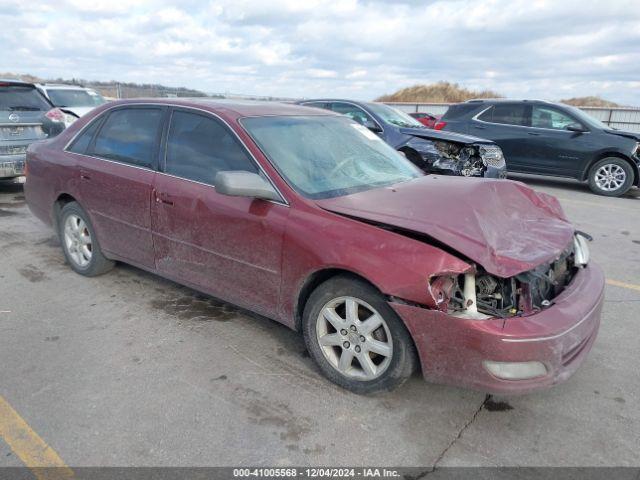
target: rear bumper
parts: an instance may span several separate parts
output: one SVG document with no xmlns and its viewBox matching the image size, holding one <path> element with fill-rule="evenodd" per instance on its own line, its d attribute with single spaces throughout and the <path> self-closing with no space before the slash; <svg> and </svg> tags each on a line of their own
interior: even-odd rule
<svg viewBox="0 0 640 480">
<path fill-rule="evenodd" d="M 599 326 L 604 297 L 604 276 L 602 270 L 592 262 L 588 267 L 579 271 L 570 285 L 555 300 L 552 306 L 539 313 L 526 317 L 516 317 L 507 319 L 467 320 L 449 316 L 443 313 L 394 302 L 389 303 L 403 319 L 413 337 L 418 350 L 425 378 L 430 381 L 468 387 L 489 393 L 510 394 L 525 393 L 557 384 L 566 380 L 575 372 L 586 357 L 595 340 Z M 546 375 L 526 380 L 504 380 L 490 374 L 483 365 L 483 361 L 504 362 L 543 362 L 547 371 Z"/>
<path fill-rule="evenodd" d="M 20 154 L 18 155 L 0 155 L 0 178 L 10 178 L 20 176 L 24 174 L 24 170 L 25 164 L 26 154 Z"/>
</svg>

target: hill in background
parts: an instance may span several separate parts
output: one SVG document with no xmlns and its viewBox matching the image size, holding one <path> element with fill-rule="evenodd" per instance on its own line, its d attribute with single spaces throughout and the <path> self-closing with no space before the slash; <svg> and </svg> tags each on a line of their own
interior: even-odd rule
<svg viewBox="0 0 640 480">
<path fill-rule="evenodd" d="M 500 94 L 490 90 L 476 91 L 464 88 L 455 83 L 441 81 L 434 84 L 426 85 L 417 85 L 399 90 L 392 94 L 384 95 L 376 99 L 376 101 L 387 102 L 417 102 L 440 103 L 454 103 L 463 102 L 470 99 L 481 98 L 502 98 Z"/>
<path fill-rule="evenodd" d="M 441 81 L 433 84 L 425 85 L 417 85 L 399 90 L 392 94 L 384 95 L 376 99 L 376 101 L 386 102 L 445 103 L 457 103 L 466 101 L 471 99 L 492 98 L 503 98 L 504 96 L 494 91 L 488 90 L 478 91 L 470 90 L 453 83 Z M 620 105 L 597 96 L 585 96 L 559 100 L 563 103 L 576 106 L 607 107 L 619 107 Z"/>
</svg>

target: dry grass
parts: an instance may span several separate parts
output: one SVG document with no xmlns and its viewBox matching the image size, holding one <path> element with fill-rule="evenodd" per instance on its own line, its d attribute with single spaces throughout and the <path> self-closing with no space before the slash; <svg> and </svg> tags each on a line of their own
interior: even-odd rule
<svg viewBox="0 0 640 480">
<path fill-rule="evenodd" d="M 476 98 L 500 98 L 503 96 L 491 90 L 475 91 L 464 88 L 455 83 L 441 81 L 434 84 L 426 85 L 417 85 L 399 90 L 392 94 L 384 95 L 376 99 L 376 101 L 391 102 L 414 102 L 437 103 L 457 103 Z"/>
<path fill-rule="evenodd" d="M 585 97 L 575 97 L 573 98 L 560 100 L 560 102 L 566 104 L 575 106 L 606 107 L 619 107 L 620 105 L 614 102 L 606 100 L 600 97 L 596 96 L 589 96 Z"/>
</svg>

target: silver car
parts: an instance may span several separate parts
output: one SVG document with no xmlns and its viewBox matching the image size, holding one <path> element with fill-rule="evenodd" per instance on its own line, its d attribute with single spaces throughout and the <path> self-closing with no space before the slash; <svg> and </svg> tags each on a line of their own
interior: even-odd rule
<svg viewBox="0 0 640 480">
<path fill-rule="evenodd" d="M 0 179 L 10 179 L 22 176 L 24 172 L 26 153 L 28 146 L 35 141 L 52 137 L 64 130 L 66 114 L 53 106 L 37 89 L 34 84 L 13 80 L 0 80 Z"/>
</svg>

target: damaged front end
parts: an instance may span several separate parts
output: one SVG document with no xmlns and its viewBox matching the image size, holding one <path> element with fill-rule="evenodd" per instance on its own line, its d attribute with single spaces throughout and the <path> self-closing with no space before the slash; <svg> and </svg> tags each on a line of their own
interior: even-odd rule
<svg viewBox="0 0 640 480">
<path fill-rule="evenodd" d="M 569 284 L 579 269 L 585 267 L 589 259 L 589 252 L 586 240 L 590 240 L 589 236 L 581 232 L 576 232 L 573 242 L 555 260 L 509 278 L 502 278 L 488 273 L 478 266 L 475 271 L 457 275 L 447 275 L 432 277 L 430 284 L 431 293 L 436 302 L 438 310 L 453 316 L 471 319 L 504 318 L 534 314 L 553 305 L 555 299 Z"/>
<path fill-rule="evenodd" d="M 430 173 L 471 177 L 483 177 L 502 178 L 506 177 L 506 163 L 501 149 L 497 145 L 487 144 L 463 144 L 455 142 L 440 140 L 433 141 L 417 137 L 413 137 L 401 150 L 406 152 L 409 159 L 426 173 Z"/>
</svg>

